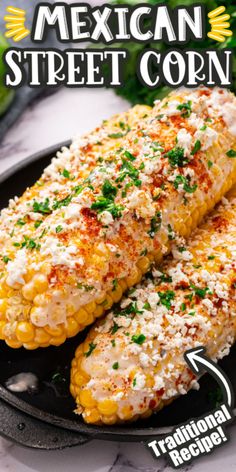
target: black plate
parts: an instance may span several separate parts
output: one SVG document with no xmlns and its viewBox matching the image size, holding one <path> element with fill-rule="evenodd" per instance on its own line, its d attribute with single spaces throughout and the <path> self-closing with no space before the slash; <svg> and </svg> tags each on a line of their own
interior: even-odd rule
<svg viewBox="0 0 236 472">
<path fill-rule="evenodd" d="M 73 399 L 68 393 L 70 362 L 73 358 L 75 349 L 84 338 L 86 333 L 82 333 L 58 347 L 53 347 L 31 351 L 20 349 L 14 350 L 1 343 L 0 366 L 0 434 L 10 438 L 26 446 L 39 448 L 54 449 L 83 443 L 94 438 L 124 441 L 140 441 L 162 434 L 171 430 L 173 426 L 183 422 L 192 417 L 200 416 L 215 407 L 217 401 L 221 401 L 219 389 L 214 379 L 207 375 L 202 378 L 200 391 L 192 391 L 187 395 L 181 397 L 159 413 L 147 420 L 130 425 L 109 427 L 86 425 L 81 418 L 73 413 L 75 405 Z M 16 195 L 21 195 L 26 187 L 32 185 L 37 179 L 61 145 L 61 144 L 41 152 L 23 161 L 0 176 L 0 196 L 1 208 L 8 205 L 8 199 Z M 39 391 L 34 394 L 25 393 L 19 394 L 13 394 L 5 388 L 5 383 L 8 378 L 20 372 L 34 372 L 39 379 Z M 231 380 L 236 392 L 236 346 L 220 364 Z"/>
</svg>

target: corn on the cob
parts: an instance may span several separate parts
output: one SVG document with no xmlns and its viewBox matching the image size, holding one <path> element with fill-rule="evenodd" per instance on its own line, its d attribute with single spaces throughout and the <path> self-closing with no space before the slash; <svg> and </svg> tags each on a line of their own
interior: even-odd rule
<svg viewBox="0 0 236 472">
<path fill-rule="evenodd" d="M 139 282 L 153 260 L 158 261 L 169 249 L 170 241 L 177 236 L 186 236 L 232 185 L 236 178 L 236 161 L 231 155 L 236 141 L 232 118 L 236 111 L 236 98 L 225 90 L 200 88 L 194 91 L 183 91 L 171 95 L 154 107 L 119 143 L 119 148 L 112 146 L 97 159 L 97 164 L 85 180 L 78 185 L 73 172 L 67 169 L 64 175 L 66 182 L 53 197 L 44 192 L 40 201 L 29 202 L 28 213 L 38 219 L 47 211 L 48 216 L 32 234 L 31 228 L 22 226 L 16 233 L 8 235 L 2 247 L 1 310 L 1 329 L 0 336 L 9 346 L 17 348 L 23 345 L 26 349 L 34 349 L 40 346 L 59 345 L 91 323 L 120 299 L 125 289 Z M 54 162 L 47 175 L 54 179 L 49 188 L 54 186 L 61 173 L 61 160 Z M 17 218 L 17 203 L 11 202 L 11 208 L 7 212 L 8 218 Z"/>
<path fill-rule="evenodd" d="M 145 282 L 132 290 L 128 298 L 124 298 L 120 305 L 104 319 L 91 329 L 84 343 L 79 346 L 72 364 L 70 390 L 77 403 L 77 413 L 82 413 L 84 420 L 89 423 L 110 424 L 146 418 L 181 394 L 186 394 L 189 389 L 198 387 L 197 380 L 186 364 L 183 355 L 186 350 L 202 345 L 206 346 L 208 356 L 215 360 L 227 355 L 235 337 L 236 329 L 236 190 L 235 194 L 223 203 L 192 236 L 187 245 L 181 240 L 174 244 L 172 250 L 174 259 L 168 258 L 160 270 L 153 269 L 152 277 L 146 277 Z"/>
</svg>

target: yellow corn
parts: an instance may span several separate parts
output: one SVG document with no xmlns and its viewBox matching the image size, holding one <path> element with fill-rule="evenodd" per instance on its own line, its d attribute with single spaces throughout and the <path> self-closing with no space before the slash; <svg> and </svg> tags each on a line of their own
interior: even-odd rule
<svg viewBox="0 0 236 472">
<path fill-rule="evenodd" d="M 169 251 L 171 242 L 189 234 L 202 218 L 229 189 L 236 180 L 236 159 L 231 157 L 236 141 L 226 112 L 234 113 L 236 106 L 236 98 L 226 90 L 201 88 L 194 91 L 183 91 L 171 94 L 165 99 L 141 116 L 136 108 L 126 116 L 126 120 L 116 122 L 116 133 L 106 134 L 103 128 L 84 139 L 72 143 L 70 151 L 66 150 L 47 168 L 37 186 L 33 187 L 33 196 L 28 189 L 26 197 L 10 203 L 10 207 L 2 212 L 0 227 L 2 260 L 1 265 L 2 276 L 0 285 L 1 327 L 1 338 L 14 348 L 22 346 L 29 349 L 51 345 L 57 346 L 89 325 L 119 300 L 125 290 L 138 283 L 153 261 L 160 262 L 163 255 Z M 28 222 L 27 217 L 41 224 L 35 228 Z M 101 149 L 97 140 L 105 138 Z M 9 233 L 8 223 L 10 219 L 13 227 Z"/>
<path fill-rule="evenodd" d="M 186 364 L 183 355 L 186 350 L 203 345 L 207 347 L 207 355 L 216 360 L 228 354 L 230 346 L 234 343 L 236 331 L 236 254 L 235 250 L 236 230 L 236 186 L 232 192 L 199 229 L 194 232 L 187 244 L 183 246 L 175 243 L 172 248 L 174 258 L 167 260 L 159 270 L 153 269 L 153 279 L 147 277 L 128 298 L 123 300 L 115 312 L 109 313 L 106 318 L 93 327 L 84 343 L 79 346 L 72 364 L 70 390 L 77 403 L 76 413 L 81 414 L 86 422 L 100 424 L 111 424 L 145 418 L 169 403 L 176 397 L 198 386 L 197 380 Z"/>
</svg>

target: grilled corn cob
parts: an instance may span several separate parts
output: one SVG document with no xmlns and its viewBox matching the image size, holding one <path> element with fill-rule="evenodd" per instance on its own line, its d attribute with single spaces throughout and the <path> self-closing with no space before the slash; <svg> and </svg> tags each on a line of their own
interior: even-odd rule
<svg viewBox="0 0 236 472">
<path fill-rule="evenodd" d="M 40 196 L 41 200 L 28 201 L 28 214 L 38 221 L 43 213 L 47 213 L 46 219 L 35 229 L 23 226 L 16 232 L 8 234 L 2 247 L 1 310 L 1 324 L 0 337 L 10 346 L 16 348 L 23 346 L 28 349 L 62 344 L 66 338 L 73 336 L 100 316 L 120 299 L 125 289 L 139 282 L 153 260 L 158 262 L 169 249 L 171 240 L 179 236 L 186 236 L 232 185 L 236 178 L 236 160 L 231 156 L 236 141 L 233 117 L 236 112 L 236 98 L 226 90 L 201 88 L 194 91 L 180 91 L 155 104 L 154 108 L 119 142 L 119 148 L 112 146 L 97 159 L 97 164 L 84 180 L 78 179 L 69 168 L 63 173 L 66 180 L 53 197 L 45 192 Z M 61 157 L 52 164 L 47 175 L 51 182 L 48 188 L 53 188 L 61 174 Z M 17 202 L 11 202 L 10 209 L 2 213 L 8 217 L 18 219 Z M 4 238 L 7 231 L 5 222 Z"/>
<path fill-rule="evenodd" d="M 168 258 L 160 270 L 153 270 L 142 285 L 138 285 L 107 317 L 92 328 L 83 344 L 78 347 L 72 365 L 70 390 L 77 403 L 76 412 L 83 415 L 84 420 L 89 423 L 111 424 L 149 417 L 155 411 L 159 410 L 178 396 L 187 393 L 189 389 L 199 387 L 196 377 L 189 369 L 183 357 L 185 350 L 202 345 L 206 346 L 208 356 L 215 360 L 227 355 L 235 337 L 236 325 L 236 190 L 233 197 L 224 200 L 222 204 L 192 236 L 187 245 L 181 240 L 175 242 L 172 248 L 173 258 Z"/>
</svg>

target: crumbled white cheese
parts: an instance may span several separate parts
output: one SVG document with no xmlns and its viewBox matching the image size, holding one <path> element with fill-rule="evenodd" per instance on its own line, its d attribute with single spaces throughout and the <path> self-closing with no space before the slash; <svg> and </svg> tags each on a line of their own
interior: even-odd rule
<svg viewBox="0 0 236 472">
<path fill-rule="evenodd" d="M 112 224 L 114 220 L 112 214 L 108 211 L 104 211 L 98 215 L 98 219 L 102 224 L 106 226 L 107 225 L 108 225 Z"/>
<path fill-rule="evenodd" d="M 218 132 L 217 132 L 208 126 L 204 129 L 199 129 L 195 132 L 194 137 L 195 139 L 200 141 L 201 143 L 201 149 L 202 151 L 206 150 L 210 147 L 217 141 L 218 137 Z"/>
<path fill-rule="evenodd" d="M 188 133 L 184 127 L 182 130 L 181 128 L 177 135 L 177 144 L 178 146 L 183 148 L 184 150 L 184 154 L 185 156 L 189 156 L 191 151 L 192 141 L 192 136 L 189 132 Z"/>
<path fill-rule="evenodd" d="M 135 377 L 135 382 L 133 382 L 132 386 L 133 390 L 142 390 L 145 386 L 146 378 L 144 374 L 138 373 L 137 373 Z"/>
<path fill-rule="evenodd" d="M 12 261 L 8 261 L 6 268 L 8 275 L 7 279 L 6 281 L 9 286 L 13 287 L 17 284 L 24 284 L 25 282 L 23 276 L 27 271 L 27 257 L 25 248 L 18 250 L 16 253 L 15 259 Z"/>
</svg>

